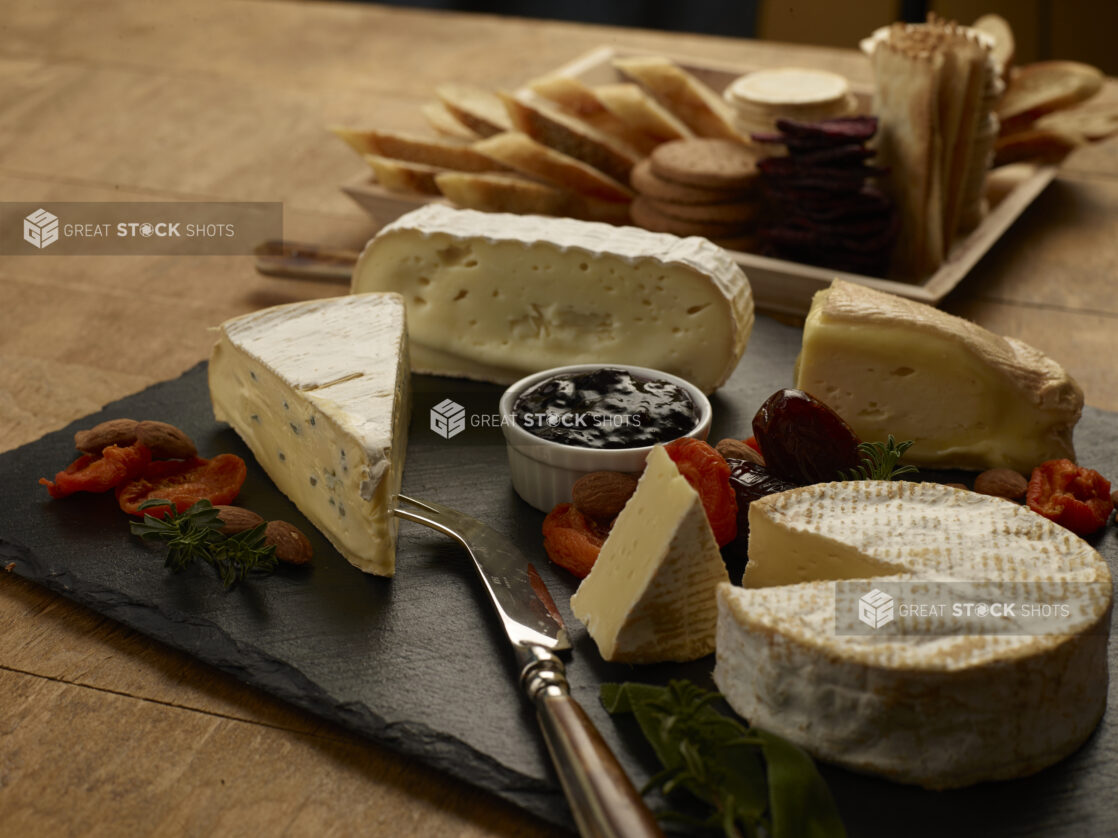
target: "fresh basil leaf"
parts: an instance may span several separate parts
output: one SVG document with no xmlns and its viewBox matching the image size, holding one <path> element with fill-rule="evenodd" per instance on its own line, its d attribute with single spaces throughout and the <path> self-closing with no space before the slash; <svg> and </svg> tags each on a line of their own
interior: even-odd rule
<svg viewBox="0 0 1118 838">
<path fill-rule="evenodd" d="M 767 772 L 771 812 L 772 838 L 842 838 L 846 833 L 830 791 L 810 756 L 797 746 L 777 735 L 754 727 L 751 733 L 761 741 Z"/>
</svg>

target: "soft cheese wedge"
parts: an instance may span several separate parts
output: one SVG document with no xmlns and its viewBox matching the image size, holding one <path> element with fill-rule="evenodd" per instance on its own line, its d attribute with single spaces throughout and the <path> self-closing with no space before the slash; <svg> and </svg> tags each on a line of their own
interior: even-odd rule
<svg viewBox="0 0 1118 838">
<path fill-rule="evenodd" d="M 929 483 L 865 481 L 813 485 L 766 497 L 751 504 L 749 558 L 743 587 L 720 585 L 715 681 L 734 709 L 753 724 L 780 733 L 822 759 L 905 782 L 939 789 L 1026 775 L 1068 756 L 1088 737 L 1104 711 L 1108 684 L 1107 647 L 1112 591 L 1111 576 L 1103 558 L 1083 540 L 1031 511 L 1001 499 Z M 947 605 L 942 615 L 904 609 L 904 590 L 921 602 L 1019 602 L 1040 598 L 1069 607 L 1047 621 L 1027 619 L 1023 605 L 1003 627 L 1018 634 L 982 632 L 979 621 L 967 622 Z M 858 596 L 901 583 L 891 614 L 894 632 L 878 633 L 883 623 L 863 634 L 839 628 L 838 585 L 843 585 L 843 607 L 858 606 Z M 832 581 L 867 576 L 863 586 Z"/>
<path fill-rule="evenodd" d="M 395 567 L 396 518 L 390 511 L 402 477 L 409 407 L 409 374 L 404 301 L 395 294 L 364 294 L 275 306 L 222 323 L 209 363 L 209 382 L 215 417 L 232 425 L 276 485 L 355 567 L 370 573 L 391 577 Z"/>
<path fill-rule="evenodd" d="M 574 615 L 586 625 L 604 660 L 631 663 L 695 660 L 713 652 L 717 617 L 716 590 L 719 583 L 729 583 L 728 575 L 699 497 L 661 446 L 656 446 L 650 453 L 638 487 L 618 517 L 592 569 L 570 601 Z"/>
<path fill-rule="evenodd" d="M 680 238 L 634 228 L 568 219 L 479 212 L 431 204 L 409 213 L 386 227 L 369 243 L 354 269 L 353 292 L 395 291 L 406 300 L 413 366 L 417 371 L 510 383 L 532 372 L 574 363 L 627 363 L 672 372 L 710 393 L 724 382 L 744 352 L 754 319 L 752 294 L 745 274 L 726 252 L 702 238 Z"/>
<path fill-rule="evenodd" d="M 993 334 L 979 326 L 926 305 L 838 279 L 827 289 L 816 293 L 805 325 L 801 353 L 797 362 L 795 386 L 818 397 L 845 419 L 862 439 L 884 441 L 890 433 L 900 440 L 915 440 L 905 462 L 940 468 L 984 469 L 1004 466 L 1028 474 L 1039 462 L 1060 458 L 1076 459 L 1071 436 L 1083 408 L 1083 391 L 1059 364 L 1023 342 Z"/>
</svg>

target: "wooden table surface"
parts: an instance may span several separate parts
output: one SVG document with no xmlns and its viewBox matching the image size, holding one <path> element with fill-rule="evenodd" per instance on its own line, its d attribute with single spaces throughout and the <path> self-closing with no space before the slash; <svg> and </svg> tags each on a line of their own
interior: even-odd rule
<svg viewBox="0 0 1118 838">
<path fill-rule="evenodd" d="M 868 65 L 858 53 L 765 43 L 349 4 L 106 1 L 71 2 L 0 3 L 0 195 L 4 201 L 282 200 L 287 238 L 358 248 L 376 226 L 338 191 L 363 164 L 323 127 L 335 123 L 419 130 L 425 127 L 418 108 L 444 80 L 498 87 L 511 87 L 604 43 L 749 64 L 798 64 L 830 68 L 868 82 Z M 508 805 L 395 756 L 14 577 L 0 574 L 0 834 L 211 834 L 545 836 L 554 832 Z M 247 256 L 52 256 L 46 253 L 0 260 L 0 452 L 27 443 L 110 401 L 182 372 L 209 354 L 211 327 L 227 317 L 268 305 L 339 293 L 339 286 L 262 278 Z M 1059 177 L 944 305 L 949 310 L 1033 343 L 1065 365 L 1085 388 L 1088 404 L 1118 412 L 1118 140 L 1076 152 Z M 1118 98 L 1113 82 L 1102 95 Z"/>
</svg>

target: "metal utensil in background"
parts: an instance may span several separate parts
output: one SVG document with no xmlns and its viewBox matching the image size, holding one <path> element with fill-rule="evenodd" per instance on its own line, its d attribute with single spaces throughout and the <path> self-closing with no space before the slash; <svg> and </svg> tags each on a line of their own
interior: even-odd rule
<svg viewBox="0 0 1118 838">
<path fill-rule="evenodd" d="M 268 240 L 257 245 L 254 249 L 256 271 L 275 277 L 348 283 L 351 279 L 353 269 L 359 255 L 357 251 L 282 240 Z"/>
<path fill-rule="evenodd" d="M 562 619 L 537 571 L 508 539 L 475 519 L 449 508 L 399 495 L 395 515 L 436 530 L 457 540 L 469 552 L 517 656 L 520 686 L 533 703 L 549 751 L 581 835 L 585 838 L 650 838 L 663 835 L 654 818 L 590 718 L 570 694 L 563 664 L 555 652 L 571 648 Z"/>
</svg>

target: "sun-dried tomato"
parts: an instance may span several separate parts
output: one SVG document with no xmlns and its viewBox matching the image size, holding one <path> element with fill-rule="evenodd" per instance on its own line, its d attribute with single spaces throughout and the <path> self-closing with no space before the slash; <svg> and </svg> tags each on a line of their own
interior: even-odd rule
<svg viewBox="0 0 1118 838">
<path fill-rule="evenodd" d="M 561 503 L 552 509 L 543 522 L 542 529 L 544 547 L 551 561 L 580 578 L 585 578 L 592 568 L 609 531 L 586 516 L 570 503 Z"/>
<path fill-rule="evenodd" d="M 152 461 L 139 477 L 118 487 L 115 494 L 123 512 L 134 515 L 150 514 L 156 517 L 164 517 L 168 507 L 156 507 L 141 512 L 138 507 L 147 500 L 157 498 L 171 501 L 179 512 L 184 512 L 197 501 L 207 499 L 215 506 L 230 504 L 240 491 L 248 472 L 244 460 L 233 454 L 221 454 L 211 459 L 194 458 L 183 460 Z"/>
<path fill-rule="evenodd" d="M 744 440 L 744 443 L 755 451 L 759 454 L 761 454 L 760 444 L 755 436 L 751 436 Z"/>
<path fill-rule="evenodd" d="M 1026 498 L 1029 508 L 1081 536 L 1092 534 L 1104 526 L 1115 505 L 1110 495 L 1110 483 L 1099 472 L 1078 466 L 1068 459 L 1050 460 L 1034 468 L 1028 486 Z"/>
<path fill-rule="evenodd" d="M 39 484 L 46 486 L 52 498 L 62 498 L 77 492 L 105 492 L 133 479 L 142 474 L 151 461 L 151 451 L 141 442 L 126 446 L 111 445 L 104 448 L 99 455 L 84 454 L 55 476 L 54 481 L 40 477 Z"/>
<path fill-rule="evenodd" d="M 717 544 L 721 547 L 733 541 L 737 533 L 737 502 L 735 493 L 730 483 L 730 467 L 717 451 L 706 442 L 686 437 L 670 442 L 665 449 L 681 473 L 698 493 L 711 526 Z"/>
</svg>

